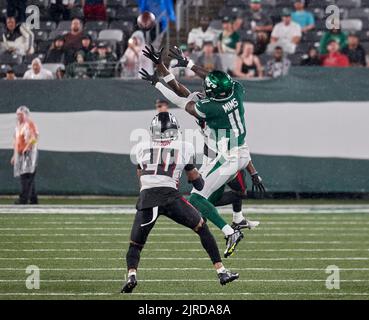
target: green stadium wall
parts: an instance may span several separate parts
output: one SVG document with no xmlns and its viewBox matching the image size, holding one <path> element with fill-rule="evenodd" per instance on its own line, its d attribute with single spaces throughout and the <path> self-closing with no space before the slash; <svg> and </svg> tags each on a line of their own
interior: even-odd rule
<svg viewBox="0 0 369 320">
<path fill-rule="evenodd" d="M 252 153 L 252 158 L 269 191 L 273 192 L 320 193 L 342 192 L 363 193 L 369 191 L 369 69 L 342 69 L 294 68 L 289 76 L 282 79 L 259 81 L 243 81 L 246 88 L 246 99 L 245 103 L 249 145 Z M 27 105 L 31 109 L 32 115 L 40 130 L 40 157 L 37 179 L 38 191 L 43 194 L 77 195 L 81 194 L 102 195 L 137 195 L 138 185 L 135 175 L 135 165 L 131 162 L 129 153 L 134 143 L 132 133 L 134 129 L 147 129 L 154 114 L 153 107 L 155 99 L 161 96 L 156 90 L 142 81 L 102 80 L 25 81 L 0 81 L 0 194 L 13 194 L 18 192 L 20 182 L 14 179 L 10 163 L 12 138 L 15 124 L 15 110 L 20 105 Z M 196 127 L 195 121 L 182 110 L 172 106 L 172 112 L 176 114 L 183 130 Z M 186 85 L 192 90 L 201 88 L 201 81 L 185 81 Z M 189 191 L 189 186 L 182 182 L 182 191 Z M 201 153 L 201 146 L 197 146 L 197 151 Z"/>
</svg>

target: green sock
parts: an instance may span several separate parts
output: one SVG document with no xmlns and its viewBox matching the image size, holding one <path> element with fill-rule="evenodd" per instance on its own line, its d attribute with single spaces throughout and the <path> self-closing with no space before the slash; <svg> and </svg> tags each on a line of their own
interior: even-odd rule
<svg viewBox="0 0 369 320">
<path fill-rule="evenodd" d="M 203 197 L 197 194 L 193 193 L 188 199 L 191 204 L 197 209 L 198 209 L 202 216 L 209 220 L 213 223 L 222 231 L 223 227 L 227 225 L 227 223 L 219 214 L 215 206 Z"/>
</svg>

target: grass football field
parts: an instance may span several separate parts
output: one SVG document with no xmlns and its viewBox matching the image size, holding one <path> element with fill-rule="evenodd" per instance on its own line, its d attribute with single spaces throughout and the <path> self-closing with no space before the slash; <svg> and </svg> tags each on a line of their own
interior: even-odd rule
<svg viewBox="0 0 369 320">
<path fill-rule="evenodd" d="M 127 210 L 124 215 L 119 207 L 115 213 L 79 212 L 63 213 L 69 210 L 65 208 L 60 212 L 48 213 L 48 209 L 36 209 L 24 214 L 8 212 L 3 208 L 0 214 L 0 299 L 200 299 L 204 300 L 229 299 L 369 299 L 369 219 L 368 206 L 353 210 L 351 205 L 339 213 L 335 211 L 303 213 L 289 209 L 286 213 L 260 209 L 251 214 L 249 218 L 261 220 L 259 229 L 245 232 L 245 239 L 240 243 L 234 256 L 224 260 L 226 267 L 240 273 L 240 279 L 223 287 L 219 285 L 216 274 L 196 234 L 162 216 L 158 220 L 142 253 L 138 277 L 139 283 L 132 295 L 123 295 L 119 293 L 125 275 L 125 257 L 133 216 L 133 210 Z M 30 264 L 40 268 L 40 289 L 26 289 L 26 269 Z M 328 290 L 326 286 L 326 268 L 333 265 L 339 268 L 340 288 Z M 225 245 L 222 233 L 209 223 L 222 253 Z M 224 214 L 227 220 L 231 220 L 231 214 Z"/>
</svg>

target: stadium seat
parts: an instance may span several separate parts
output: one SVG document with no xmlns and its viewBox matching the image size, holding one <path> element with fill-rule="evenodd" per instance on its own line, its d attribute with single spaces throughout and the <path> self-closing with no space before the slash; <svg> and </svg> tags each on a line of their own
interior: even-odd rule
<svg viewBox="0 0 369 320">
<path fill-rule="evenodd" d="M 247 30 L 243 29 L 245 30 L 240 30 L 239 32 L 241 40 L 242 41 L 252 41 L 254 40 L 254 36 L 252 30 Z"/>
<path fill-rule="evenodd" d="M 45 58 L 45 54 L 39 53 L 34 53 L 36 54 L 28 55 L 24 58 L 24 59 L 23 63 L 27 65 L 30 65 L 31 64 L 33 59 L 38 58 L 43 62 Z"/>
<path fill-rule="evenodd" d="M 93 30 L 87 30 L 89 31 L 84 31 L 91 37 L 92 41 L 96 41 L 98 37 L 98 35 L 97 31 Z"/>
<path fill-rule="evenodd" d="M 123 0 L 107 0 L 107 6 L 110 7 L 123 7 Z"/>
<path fill-rule="evenodd" d="M 20 55 L 7 53 L 6 52 L 0 55 L 0 62 L 1 64 L 14 65 L 19 64 L 22 62 L 22 58 Z"/>
<path fill-rule="evenodd" d="M 246 7 L 244 6 L 248 5 L 249 1 L 243 0 L 227 0 L 226 2 L 226 6 L 233 7 Z"/>
<path fill-rule="evenodd" d="M 361 7 L 365 8 L 368 7 L 369 7 L 369 0 L 361 0 Z"/>
<path fill-rule="evenodd" d="M 265 53 L 261 55 L 259 55 L 259 57 L 260 61 L 263 66 L 266 66 L 267 62 L 271 59 L 272 59 L 272 56 L 266 53 Z"/>
<path fill-rule="evenodd" d="M 55 77 L 56 72 L 58 68 L 62 68 L 66 69 L 65 68 L 64 64 L 58 63 L 47 63 L 43 64 L 43 67 L 48 70 L 52 72 Z"/>
<path fill-rule="evenodd" d="M 361 0 L 337 0 L 337 6 L 341 8 L 357 8 L 361 6 Z"/>
<path fill-rule="evenodd" d="M 136 7 L 137 5 L 137 0 L 122 0 L 123 6 L 126 7 Z"/>
<path fill-rule="evenodd" d="M 116 16 L 116 10 L 114 8 L 108 7 L 107 7 L 106 11 L 108 19 L 110 20 L 108 21 L 114 20 Z"/>
<path fill-rule="evenodd" d="M 84 29 L 87 31 L 100 31 L 108 28 L 108 23 L 105 21 L 89 21 L 85 23 Z"/>
<path fill-rule="evenodd" d="M 365 42 L 361 43 L 361 44 L 365 50 L 367 54 L 369 51 L 369 42 Z"/>
<path fill-rule="evenodd" d="M 310 42 L 305 42 L 307 43 L 301 43 L 297 46 L 296 50 L 296 54 L 306 54 L 311 47 L 314 46 L 314 43 Z"/>
<path fill-rule="evenodd" d="M 303 39 L 304 42 L 313 42 L 320 41 L 321 38 L 323 34 L 323 32 L 321 31 L 312 30 L 304 35 L 302 39 Z"/>
<path fill-rule="evenodd" d="M 342 30 L 347 31 L 355 32 L 356 31 L 361 31 L 363 28 L 363 24 L 362 20 L 356 19 L 349 19 L 345 20 L 341 20 L 341 26 Z"/>
<path fill-rule="evenodd" d="M 17 78 L 22 78 L 24 74 L 29 68 L 29 65 L 31 64 L 22 63 L 21 64 L 13 66 L 13 70 Z"/>
<path fill-rule="evenodd" d="M 70 31 L 67 30 L 54 30 L 49 33 L 49 37 L 48 39 L 50 40 L 54 40 L 56 37 L 65 35 L 66 34 Z"/>
<path fill-rule="evenodd" d="M 213 19 L 210 23 L 210 26 L 215 29 L 218 30 L 222 30 L 222 20 L 218 19 L 214 20 Z"/>
<path fill-rule="evenodd" d="M 48 40 L 50 41 L 42 41 L 37 43 L 37 53 L 39 54 L 43 54 L 47 52 L 52 42 L 52 41 Z"/>
<path fill-rule="evenodd" d="M 232 17 L 234 18 L 238 16 L 242 11 L 243 10 L 238 7 L 224 7 L 219 11 L 218 15 L 220 18 L 227 17 Z"/>
<path fill-rule="evenodd" d="M 230 70 L 233 70 L 234 68 L 235 63 L 236 59 L 236 55 L 231 53 L 222 53 L 224 54 L 220 54 L 221 62 L 222 62 L 223 70 L 226 72 Z"/>
<path fill-rule="evenodd" d="M 131 34 L 134 30 L 134 24 L 132 21 L 116 20 L 114 21 L 112 21 L 109 26 L 109 29 L 119 29 L 123 31 L 127 36 Z"/>
<path fill-rule="evenodd" d="M 320 8 L 314 8 L 312 11 L 313 15 L 314 13 L 315 18 L 319 19 L 323 19 L 325 17 L 325 13 L 324 9 Z"/>
<path fill-rule="evenodd" d="M 292 62 L 290 63 L 294 66 L 298 66 L 300 65 L 302 60 L 304 56 L 304 54 L 294 54 L 292 55 L 288 55 L 287 58 Z"/>
<path fill-rule="evenodd" d="M 350 10 L 348 16 L 349 19 L 369 19 L 369 8 L 354 8 Z"/>
<path fill-rule="evenodd" d="M 308 6 L 308 8 L 320 8 L 324 9 L 328 6 L 334 4 L 335 4 L 335 0 L 310 0 Z"/>
<path fill-rule="evenodd" d="M 79 7 L 73 7 L 71 10 L 71 19 L 75 19 L 76 18 L 81 20 L 85 19 L 84 18 L 83 8 Z"/>
<path fill-rule="evenodd" d="M 49 31 L 49 32 L 55 30 L 56 28 L 56 23 L 52 21 L 41 21 L 40 24 L 40 30 Z"/>
<path fill-rule="evenodd" d="M 123 7 L 117 9 L 116 18 L 116 19 L 129 20 L 133 20 L 137 18 L 139 14 L 139 9 L 136 7 Z"/>
<path fill-rule="evenodd" d="M 40 8 L 47 8 L 49 4 L 49 0 L 28 0 L 27 3 L 28 7 L 30 5 L 35 5 Z"/>
<path fill-rule="evenodd" d="M 124 35 L 122 30 L 118 29 L 106 29 L 100 31 L 98 36 L 98 40 L 114 40 L 118 42 L 119 42 L 123 41 L 123 37 Z"/>
<path fill-rule="evenodd" d="M 49 39 L 49 35 L 47 31 L 37 30 L 39 31 L 34 31 L 35 41 L 45 41 Z"/>
<path fill-rule="evenodd" d="M 277 4 L 277 0 L 265 0 L 262 2 L 263 6 L 264 7 L 276 7 Z"/>
<path fill-rule="evenodd" d="M 69 33 L 71 26 L 71 21 L 69 20 L 67 21 L 60 21 L 58 25 L 56 30 L 60 30 L 62 31 L 67 30 Z"/>
</svg>

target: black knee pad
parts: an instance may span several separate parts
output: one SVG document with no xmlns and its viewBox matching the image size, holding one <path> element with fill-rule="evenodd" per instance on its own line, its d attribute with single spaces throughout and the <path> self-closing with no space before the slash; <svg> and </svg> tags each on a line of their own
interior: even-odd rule
<svg viewBox="0 0 369 320">
<path fill-rule="evenodd" d="M 128 269 L 137 269 L 139 262 L 140 258 L 140 254 L 142 250 L 143 246 L 134 243 L 130 243 L 129 249 L 128 250 L 126 256 L 127 265 Z"/>
</svg>

